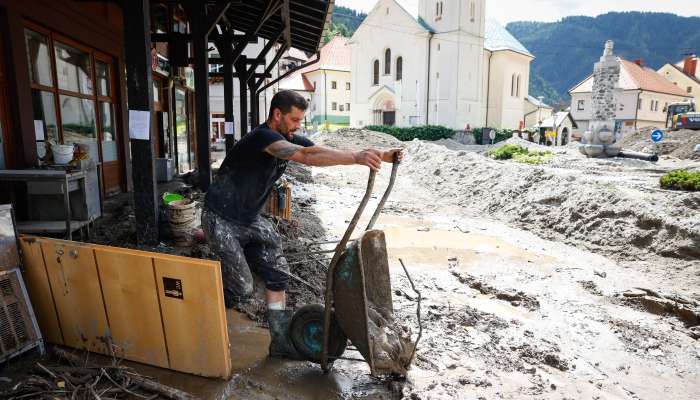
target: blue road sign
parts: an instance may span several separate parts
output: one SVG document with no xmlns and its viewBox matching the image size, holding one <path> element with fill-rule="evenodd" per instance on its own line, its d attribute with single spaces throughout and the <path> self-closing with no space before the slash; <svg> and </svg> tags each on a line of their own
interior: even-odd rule
<svg viewBox="0 0 700 400">
<path fill-rule="evenodd" d="M 654 130 L 651 134 L 651 140 L 654 142 L 658 142 L 662 141 L 664 136 L 663 131 L 659 130 Z"/>
</svg>

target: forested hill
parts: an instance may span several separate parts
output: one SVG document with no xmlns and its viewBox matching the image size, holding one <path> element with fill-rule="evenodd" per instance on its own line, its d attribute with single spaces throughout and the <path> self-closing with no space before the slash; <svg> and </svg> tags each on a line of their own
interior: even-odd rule
<svg viewBox="0 0 700 400">
<path fill-rule="evenodd" d="M 534 96 L 543 95 L 546 101 L 553 103 L 568 102 L 568 90 L 591 73 L 594 64 L 602 54 L 605 41 L 611 38 L 615 43 L 615 53 L 629 60 L 642 59 L 646 65 L 656 70 L 668 62 L 677 62 L 689 53 L 700 53 L 700 17 L 686 17 L 665 13 L 613 12 L 596 17 L 571 16 L 554 23 L 532 22 L 514 22 L 507 25 L 507 29 L 532 53 L 536 56 L 531 69 L 530 94 Z"/>
</svg>

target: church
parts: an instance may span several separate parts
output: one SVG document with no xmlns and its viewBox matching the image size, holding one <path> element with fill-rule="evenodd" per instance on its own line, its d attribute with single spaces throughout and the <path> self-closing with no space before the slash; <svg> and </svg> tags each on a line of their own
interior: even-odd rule
<svg viewBox="0 0 700 400">
<path fill-rule="evenodd" d="M 352 52 L 352 99 L 351 126 L 360 126 L 378 124 L 403 126 L 426 125 L 440 125 L 459 130 L 469 127 L 483 127 L 517 129 L 524 125 L 524 107 L 528 94 L 530 63 L 535 57 L 497 22 L 485 19 L 485 0 L 420 0 L 416 18 L 394 0 L 379 0 L 349 41 Z"/>
</svg>

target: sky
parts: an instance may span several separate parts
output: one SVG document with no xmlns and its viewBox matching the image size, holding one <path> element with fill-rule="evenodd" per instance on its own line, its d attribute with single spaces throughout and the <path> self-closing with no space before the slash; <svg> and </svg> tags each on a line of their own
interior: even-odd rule
<svg viewBox="0 0 700 400">
<path fill-rule="evenodd" d="M 514 21 L 543 21 L 548 22 L 560 20 L 563 16 L 580 15 L 594 16 L 606 13 L 610 11 L 643 11 L 666 12 L 677 14 L 683 16 L 700 16 L 700 0 L 562 0 L 486 0 L 487 8 L 487 18 L 492 18 L 504 24 Z M 365 12 L 370 11 L 377 0 L 335 0 L 335 4 Z M 397 0 L 401 5 L 412 14 L 417 15 L 418 0 Z"/>
</svg>

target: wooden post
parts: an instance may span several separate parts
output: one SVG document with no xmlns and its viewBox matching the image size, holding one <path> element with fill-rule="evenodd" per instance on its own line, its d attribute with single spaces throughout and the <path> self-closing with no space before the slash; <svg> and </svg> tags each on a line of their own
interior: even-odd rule
<svg viewBox="0 0 700 400">
<path fill-rule="evenodd" d="M 150 31 L 150 0 L 130 0 L 122 3 L 124 23 L 124 32 L 128 103 L 129 107 L 129 119 L 147 116 L 150 120 L 152 108 L 152 71 Z M 158 208 L 154 162 L 153 132 L 150 128 L 150 123 L 141 124 L 149 128 L 144 138 L 143 132 L 130 129 L 134 121 L 130 121 L 129 128 L 131 147 L 134 210 L 135 214 L 137 243 L 142 244 L 154 244 L 158 242 Z"/>
<path fill-rule="evenodd" d="M 246 66 L 247 56 L 241 55 L 236 63 L 236 70 L 238 75 L 239 83 L 240 112 L 240 120 L 241 138 L 248 132 L 247 127 L 248 102 L 247 97 L 247 85 L 248 79 Z"/>
<path fill-rule="evenodd" d="M 211 183 L 210 148 L 209 132 L 210 128 L 208 77 L 208 33 L 206 9 L 207 2 L 193 1 L 186 3 L 186 10 L 191 23 L 194 59 L 195 91 L 195 117 L 196 121 L 195 130 L 197 145 L 197 153 L 198 185 L 202 191 L 206 191 Z"/>
<path fill-rule="evenodd" d="M 247 83 L 248 89 L 250 96 L 250 101 L 251 123 L 251 130 L 258 126 L 260 122 L 259 121 L 259 96 L 256 90 L 255 83 L 253 79 L 249 79 Z"/>
<path fill-rule="evenodd" d="M 230 39 L 222 41 L 219 51 L 223 57 L 224 91 L 224 103 L 225 125 L 225 135 L 226 153 L 227 155 L 235 143 L 234 128 L 234 111 L 233 70 L 233 54 L 232 41 Z"/>
</svg>

